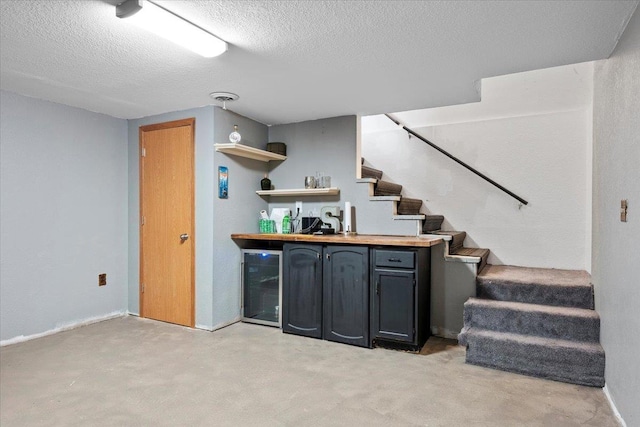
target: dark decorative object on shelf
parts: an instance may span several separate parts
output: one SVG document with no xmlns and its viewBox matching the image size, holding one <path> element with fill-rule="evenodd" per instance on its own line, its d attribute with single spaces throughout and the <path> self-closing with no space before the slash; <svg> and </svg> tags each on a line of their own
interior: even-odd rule
<svg viewBox="0 0 640 427">
<path fill-rule="evenodd" d="M 267 176 L 267 174 L 266 173 L 263 179 L 262 179 L 260 183 L 261 185 L 261 189 L 264 190 L 271 190 L 271 181 Z"/>
<path fill-rule="evenodd" d="M 267 145 L 266 150 L 270 152 L 286 156 L 286 144 L 285 144 L 281 142 L 269 142 L 271 143 L 267 143 Z"/>
</svg>

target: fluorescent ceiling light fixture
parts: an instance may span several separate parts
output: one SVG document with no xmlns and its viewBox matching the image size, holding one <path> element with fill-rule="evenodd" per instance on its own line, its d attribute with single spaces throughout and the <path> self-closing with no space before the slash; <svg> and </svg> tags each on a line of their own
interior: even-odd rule
<svg viewBox="0 0 640 427">
<path fill-rule="evenodd" d="M 154 3 L 144 0 L 127 0 L 116 6 L 116 16 L 177 44 L 205 57 L 215 57 L 227 51 L 227 43 L 192 23 Z"/>
</svg>

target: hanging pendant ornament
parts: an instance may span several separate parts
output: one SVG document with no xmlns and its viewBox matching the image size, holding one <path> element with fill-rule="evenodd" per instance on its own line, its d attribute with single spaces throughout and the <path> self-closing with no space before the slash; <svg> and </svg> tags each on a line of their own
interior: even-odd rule
<svg viewBox="0 0 640 427">
<path fill-rule="evenodd" d="M 241 140 L 241 135 L 238 131 L 238 126 L 236 125 L 234 125 L 234 131 L 229 135 L 229 139 L 231 143 L 239 143 Z"/>
</svg>

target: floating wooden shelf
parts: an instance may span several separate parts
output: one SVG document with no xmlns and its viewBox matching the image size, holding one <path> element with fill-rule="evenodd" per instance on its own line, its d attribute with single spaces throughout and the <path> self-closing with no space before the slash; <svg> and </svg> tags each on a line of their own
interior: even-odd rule
<svg viewBox="0 0 640 427">
<path fill-rule="evenodd" d="M 333 195 L 337 195 L 340 193 L 340 189 L 335 187 L 329 188 L 300 189 L 287 189 L 265 190 L 260 190 L 255 192 L 261 196 L 276 196 L 280 197 L 293 196 L 310 196 Z"/>
<path fill-rule="evenodd" d="M 286 156 L 248 146 L 235 143 L 226 143 L 222 144 L 214 144 L 215 150 L 227 154 L 248 158 L 265 162 L 286 160 Z"/>
</svg>

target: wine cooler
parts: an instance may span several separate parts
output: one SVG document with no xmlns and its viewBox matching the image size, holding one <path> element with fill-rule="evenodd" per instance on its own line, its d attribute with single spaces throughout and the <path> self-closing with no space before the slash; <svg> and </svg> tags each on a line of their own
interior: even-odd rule
<svg viewBox="0 0 640 427">
<path fill-rule="evenodd" d="M 242 321 L 277 327 L 281 327 L 282 274 L 282 251 L 268 250 L 247 250 L 242 250 Z"/>
</svg>

